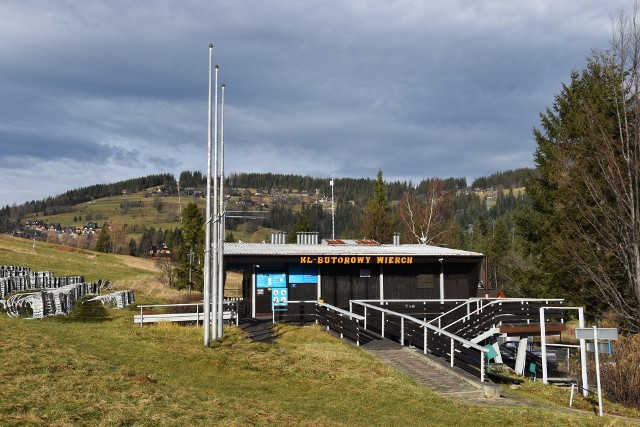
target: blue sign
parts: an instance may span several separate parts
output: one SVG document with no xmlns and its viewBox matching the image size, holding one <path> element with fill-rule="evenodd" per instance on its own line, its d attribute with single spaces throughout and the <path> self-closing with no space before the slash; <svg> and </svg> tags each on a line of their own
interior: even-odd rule
<svg viewBox="0 0 640 427">
<path fill-rule="evenodd" d="M 272 291 L 272 306 L 275 310 L 275 308 L 284 308 L 288 307 L 288 292 L 287 288 L 273 288 Z"/>
<path fill-rule="evenodd" d="M 256 288 L 286 288 L 286 273 L 260 273 L 256 275 Z"/>
<path fill-rule="evenodd" d="M 293 264 L 289 266 L 289 283 L 304 284 L 318 284 L 317 267 L 312 265 L 310 266 L 299 264 Z"/>
</svg>

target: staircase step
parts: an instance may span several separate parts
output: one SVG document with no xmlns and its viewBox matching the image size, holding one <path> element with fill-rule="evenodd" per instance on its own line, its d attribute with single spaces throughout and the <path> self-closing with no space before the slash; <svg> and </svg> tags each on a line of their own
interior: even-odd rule
<svg viewBox="0 0 640 427">
<path fill-rule="evenodd" d="M 488 338 L 500 333 L 500 329 L 498 328 L 492 328 L 475 337 L 468 340 L 476 344 Z"/>
<path fill-rule="evenodd" d="M 400 346 L 397 342 L 390 342 L 387 348 L 383 348 L 382 343 L 377 343 L 380 348 L 364 346 L 365 350 L 374 355 L 386 364 L 411 377 L 423 385 L 441 395 L 460 398 L 473 399 L 499 396 L 499 390 L 495 385 L 488 383 L 481 383 L 474 377 L 461 370 L 444 365 L 437 358 L 425 355 L 415 349 Z"/>
</svg>

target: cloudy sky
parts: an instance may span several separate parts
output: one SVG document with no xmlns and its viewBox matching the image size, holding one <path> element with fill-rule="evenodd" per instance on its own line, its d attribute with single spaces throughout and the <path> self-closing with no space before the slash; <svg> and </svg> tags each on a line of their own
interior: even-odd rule
<svg viewBox="0 0 640 427">
<path fill-rule="evenodd" d="M 631 4 L 624 0 L 398 0 L 289 0 L 129 1 L 3 0 L 0 4 L 0 205 L 43 199 L 79 187 L 159 173 L 206 169 L 209 42 L 214 44 L 214 63 L 219 65 L 219 83 L 225 83 L 225 128 L 226 172 L 270 172 L 328 177 L 374 177 L 381 168 L 386 180 L 419 180 L 430 177 L 465 177 L 469 180 L 504 170 L 532 166 L 532 127 L 539 125 L 539 112 L 549 106 L 572 70 L 581 69 L 593 48 L 606 48 L 612 32 L 612 16 Z"/>
</svg>

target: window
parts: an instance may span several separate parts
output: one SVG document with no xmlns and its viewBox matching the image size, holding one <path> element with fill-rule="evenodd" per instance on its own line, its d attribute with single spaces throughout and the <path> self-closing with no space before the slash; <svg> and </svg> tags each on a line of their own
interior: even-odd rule
<svg viewBox="0 0 640 427">
<path fill-rule="evenodd" d="M 417 277 L 417 288 L 420 289 L 433 289 L 434 287 L 434 276 L 431 274 L 419 274 Z"/>
</svg>

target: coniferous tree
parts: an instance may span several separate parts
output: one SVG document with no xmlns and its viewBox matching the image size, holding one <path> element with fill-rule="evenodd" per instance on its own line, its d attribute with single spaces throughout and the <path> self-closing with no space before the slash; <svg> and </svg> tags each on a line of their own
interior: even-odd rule
<svg viewBox="0 0 640 427">
<path fill-rule="evenodd" d="M 181 288 L 186 288 L 190 286 L 189 277 L 189 273 L 191 273 L 191 281 L 194 289 L 202 290 L 204 281 L 203 277 L 204 255 L 204 222 L 200 211 L 195 203 L 190 202 L 183 210 L 182 244 L 177 255 L 178 259 L 176 287 Z"/>
<path fill-rule="evenodd" d="M 363 233 L 363 237 L 371 238 L 381 243 L 391 243 L 392 235 L 396 228 L 396 219 L 392 211 L 392 207 L 387 197 L 387 191 L 386 186 L 383 180 L 383 174 L 380 169 L 377 174 L 377 179 L 374 183 L 373 188 L 373 198 L 367 204 L 364 209 L 362 220 L 361 232 Z"/>
<path fill-rule="evenodd" d="M 134 238 L 131 238 L 129 244 L 129 255 L 132 256 L 136 256 L 140 255 L 137 253 L 137 244 Z"/>
<path fill-rule="evenodd" d="M 640 330 L 640 129 L 640 29 L 635 21 L 622 15 L 609 49 L 605 52 L 595 52 L 584 70 L 571 74 L 571 81 L 556 97 L 554 105 L 541 116 L 541 129 L 535 131 L 537 146 L 535 157 L 539 175 L 530 177 L 527 187 L 533 202 L 531 209 L 522 213 L 519 222 L 526 233 L 529 252 L 535 256 L 537 268 L 543 273 L 537 277 L 547 277 L 546 288 L 561 287 L 568 291 L 571 298 L 589 306 L 589 312 L 610 310 L 609 315 L 616 318 L 626 329 L 636 332 Z"/>
<path fill-rule="evenodd" d="M 137 251 L 139 255 L 143 257 L 148 258 L 153 244 L 153 236 L 155 232 L 155 228 L 151 227 L 153 228 L 147 229 L 145 228 L 139 242 L 138 249 Z"/>
<path fill-rule="evenodd" d="M 101 228 L 96 243 L 96 251 L 101 252 L 107 253 L 111 252 L 111 239 L 109 231 L 109 225 L 106 221 Z"/>
<path fill-rule="evenodd" d="M 314 231 L 312 224 L 308 221 L 305 215 L 300 215 L 297 222 L 293 226 L 287 237 L 287 243 L 296 243 L 297 239 L 297 233 L 302 232 L 309 232 Z"/>
</svg>

